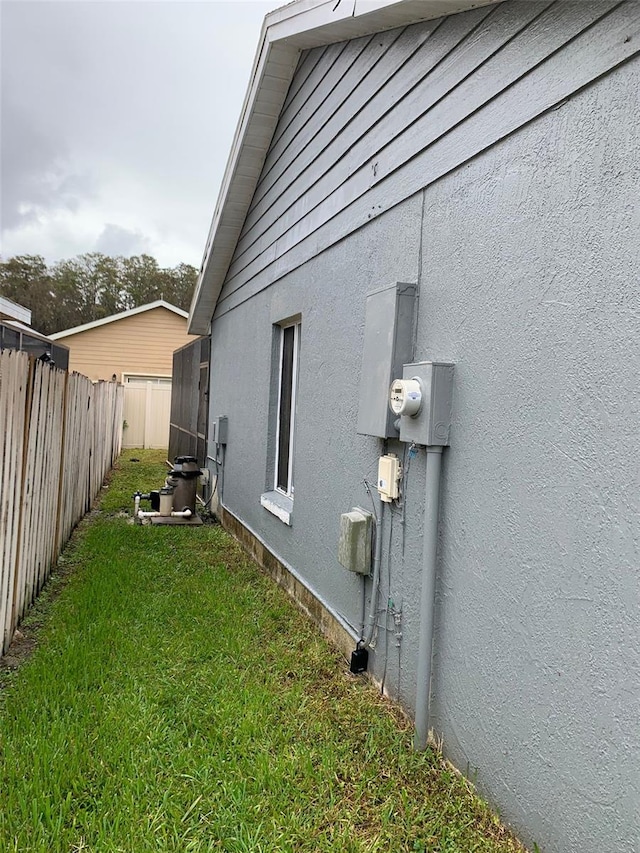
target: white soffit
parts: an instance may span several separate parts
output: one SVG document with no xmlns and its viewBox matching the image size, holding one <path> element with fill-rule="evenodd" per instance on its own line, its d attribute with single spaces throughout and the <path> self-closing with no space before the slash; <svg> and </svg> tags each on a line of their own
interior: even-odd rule
<svg viewBox="0 0 640 853">
<path fill-rule="evenodd" d="M 503 0 L 363 0 L 295 0 L 267 15 L 263 24 L 253 68 L 220 190 L 198 280 L 190 308 L 188 330 L 190 334 L 208 335 L 211 319 L 263 166 L 274 131 L 301 53 L 305 50 L 496 3 Z"/>
</svg>

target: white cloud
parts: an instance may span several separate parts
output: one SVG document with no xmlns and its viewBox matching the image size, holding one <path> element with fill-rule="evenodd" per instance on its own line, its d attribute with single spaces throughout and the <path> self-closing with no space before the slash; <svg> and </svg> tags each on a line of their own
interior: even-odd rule
<svg viewBox="0 0 640 853">
<path fill-rule="evenodd" d="M 2 0 L 2 254 L 34 253 L 53 260 L 96 249 L 96 245 L 116 245 L 119 233 L 124 245 L 143 244 L 164 265 L 185 261 L 198 267 L 250 72 L 264 14 L 278 3 L 268 2 L 86 2 L 21 2 Z"/>
</svg>

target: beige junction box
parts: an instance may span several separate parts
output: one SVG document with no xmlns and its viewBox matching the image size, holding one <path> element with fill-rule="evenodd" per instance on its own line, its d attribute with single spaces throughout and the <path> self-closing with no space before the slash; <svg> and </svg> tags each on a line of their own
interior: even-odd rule
<svg viewBox="0 0 640 853">
<path fill-rule="evenodd" d="M 379 458 L 378 471 L 377 487 L 381 500 L 388 503 L 398 498 L 399 494 L 399 482 L 401 474 L 401 464 L 399 458 L 394 454 L 387 454 Z"/>
</svg>

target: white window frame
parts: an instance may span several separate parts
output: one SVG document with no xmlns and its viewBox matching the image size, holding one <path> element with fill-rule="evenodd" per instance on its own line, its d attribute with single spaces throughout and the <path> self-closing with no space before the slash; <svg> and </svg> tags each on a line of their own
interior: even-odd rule
<svg viewBox="0 0 640 853">
<path fill-rule="evenodd" d="M 122 384 L 127 385 L 132 385 L 136 383 L 144 383 L 151 382 L 152 384 L 161 385 L 166 387 L 170 385 L 172 380 L 172 376 L 165 374 L 158 374 L 146 373 L 142 374 L 122 373 Z"/>
<path fill-rule="evenodd" d="M 294 489 L 293 467 L 294 453 L 295 424 L 300 336 L 301 322 L 297 320 L 280 326 L 280 347 L 276 431 L 274 470 L 274 491 L 287 497 L 293 499 Z M 284 352 L 285 330 L 290 328 L 294 329 L 292 360 L 292 382 L 289 418 L 289 433 L 288 456 L 287 487 L 286 491 L 278 484 L 280 460 L 280 417 L 284 360 Z"/>
</svg>

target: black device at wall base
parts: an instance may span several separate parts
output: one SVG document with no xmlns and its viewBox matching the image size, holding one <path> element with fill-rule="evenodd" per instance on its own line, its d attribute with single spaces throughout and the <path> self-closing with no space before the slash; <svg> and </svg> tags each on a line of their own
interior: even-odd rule
<svg viewBox="0 0 640 853">
<path fill-rule="evenodd" d="M 359 647 L 352 651 L 350 665 L 350 672 L 354 674 L 359 674 L 367 670 L 369 653 L 367 649 Z"/>
</svg>

